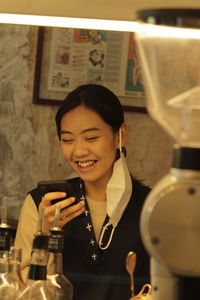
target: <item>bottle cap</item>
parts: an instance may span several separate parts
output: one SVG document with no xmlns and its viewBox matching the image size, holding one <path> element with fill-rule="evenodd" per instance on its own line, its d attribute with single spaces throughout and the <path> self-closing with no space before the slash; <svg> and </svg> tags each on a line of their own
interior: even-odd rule
<svg viewBox="0 0 200 300">
<path fill-rule="evenodd" d="M 11 231 L 9 227 L 1 227 L 0 225 L 0 250 L 7 251 L 9 251 L 11 246 Z"/>
<path fill-rule="evenodd" d="M 48 250 L 48 241 L 49 235 L 45 234 L 39 234 L 35 235 L 35 236 L 33 240 L 33 248 L 40 249 Z"/>
<path fill-rule="evenodd" d="M 48 247 L 49 252 L 55 252 L 53 253 L 58 252 L 56 253 L 60 252 L 61 253 L 63 249 L 63 234 L 62 230 L 59 230 L 55 229 L 57 230 L 52 229 L 51 231 L 50 229 L 51 235 L 49 236 Z"/>
</svg>

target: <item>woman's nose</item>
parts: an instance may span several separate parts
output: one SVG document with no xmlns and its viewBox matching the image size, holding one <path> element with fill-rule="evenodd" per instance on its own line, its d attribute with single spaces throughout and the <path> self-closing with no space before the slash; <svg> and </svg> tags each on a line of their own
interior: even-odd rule
<svg viewBox="0 0 200 300">
<path fill-rule="evenodd" d="M 75 156 L 77 157 L 81 157 L 87 155 L 88 155 L 89 151 L 86 144 L 84 143 L 86 142 L 80 141 L 76 141 L 76 143 L 74 145 L 74 151 L 73 151 Z"/>
</svg>

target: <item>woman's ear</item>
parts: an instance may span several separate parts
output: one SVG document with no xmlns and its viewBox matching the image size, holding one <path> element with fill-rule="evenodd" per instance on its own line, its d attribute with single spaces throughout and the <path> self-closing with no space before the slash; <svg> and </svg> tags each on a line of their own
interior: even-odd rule
<svg viewBox="0 0 200 300">
<path fill-rule="evenodd" d="M 128 133 L 128 128 L 126 124 L 127 123 L 123 123 L 121 126 L 121 146 L 123 147 L 125 145 Z"/>
<path fill-rule="evenodd" d="M 128 129 L 126 123 L 123 123 L 119 129 L 116 133 L 115 140 L 117 150 L 118 149 L 121 147 L 119 146 L 123 147 L 125 144 L 128 131 Z M 120 135 L 121 136 L 121 146 L 120 144 Z"/>
</svg>

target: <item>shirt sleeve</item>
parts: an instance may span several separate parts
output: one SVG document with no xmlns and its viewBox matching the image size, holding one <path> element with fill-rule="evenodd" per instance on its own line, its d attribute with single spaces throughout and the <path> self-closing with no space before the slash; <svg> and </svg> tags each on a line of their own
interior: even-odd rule
<svg viewBox="0 0 200 300">
<path fill-rule="evenodd" d="M 38 221 L 38 211 L 36 206 L 30 194 L 28 194 L 23 205 L 21 209 L 16 235 L 14 246 L 22 249 L 22 260 L 21 264 L 22 276 L 24 280 L 25 281 L 27 277 L 28 269 L 29 271 L 30 262 L 32 247 L 33 238 L 37 231 Z"/>
</svg>

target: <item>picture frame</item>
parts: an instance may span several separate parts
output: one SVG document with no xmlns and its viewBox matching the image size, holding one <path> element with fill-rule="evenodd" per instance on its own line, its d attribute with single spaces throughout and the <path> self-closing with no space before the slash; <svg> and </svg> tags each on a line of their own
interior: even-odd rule
<svg viewBox="0 0 200 300">
<path fill-rule="evenodd" d="M 33 104 L 50 105 L 60 105 L 65 98 L 68 92 L 50 90 L 48 87 L 48 77 L 49 71 L 51 67 L 51 52 L 52 28 L 40 27 L 39 26 L 37 36 L 37 46 L 36 51 L 35 70 L 34 74 L 33 95 Z M 116 94 L 119 98 L 122 104 L 124 111 L 130 112 L 143 113 L 147 113 L 145 102 L 144 91 L 127 91 L 126 95 L 120 95 Z"/>
</svg>

